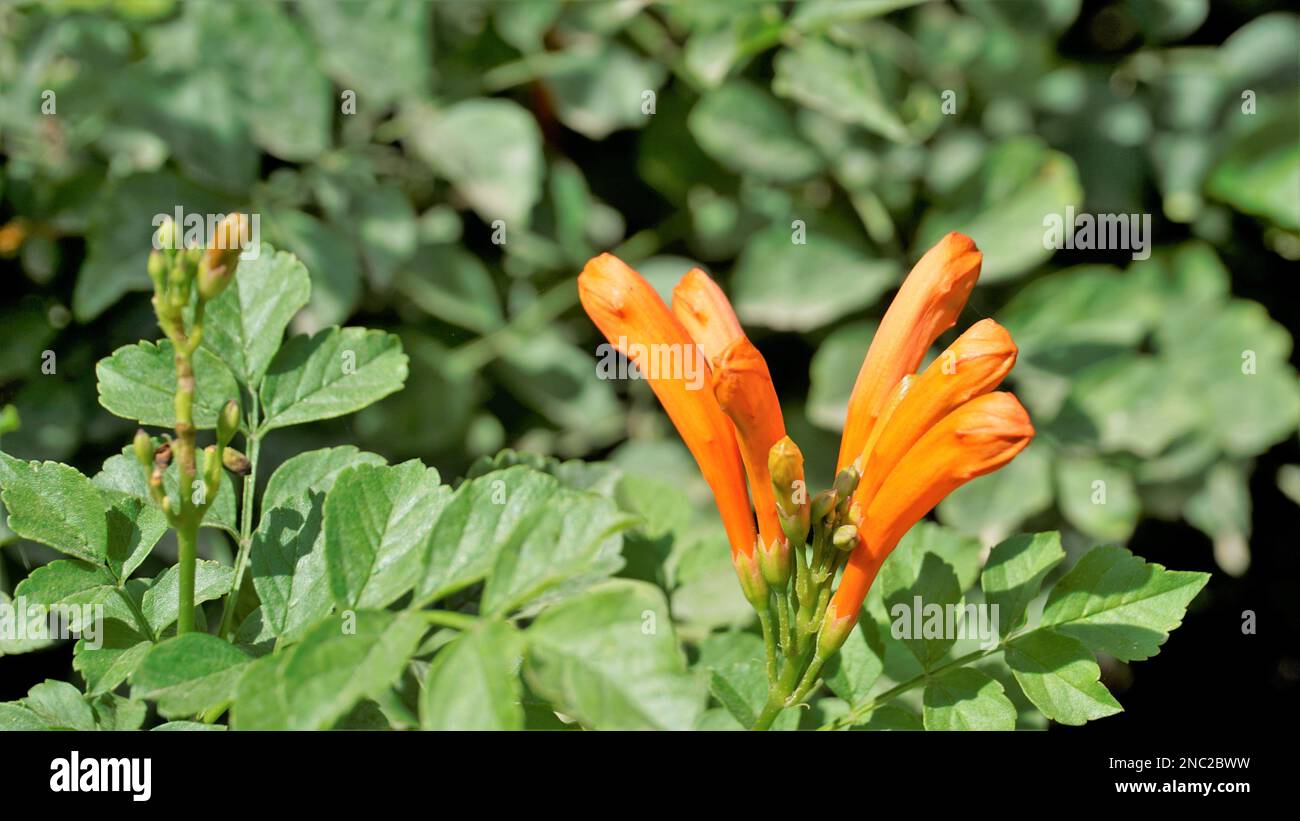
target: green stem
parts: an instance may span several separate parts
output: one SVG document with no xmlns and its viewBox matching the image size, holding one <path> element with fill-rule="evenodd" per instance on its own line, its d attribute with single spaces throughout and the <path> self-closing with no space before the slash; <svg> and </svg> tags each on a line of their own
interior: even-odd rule
<svg viewBox="0 0 1300 821">
<path fill-rule="evenodd" d="M 764 641 L 766 661 L 766 673 L 769 682 L 775 682 L 777 678 L 777 664 L 776 643 L 770 611 L 770 608 L 756 608 Z"/>
<path fill-rule="evenodd" d="M 188 518 L 181 522 L 177 530 L 179 550 L 178 562 L 179 568 L 179 605 L 177 621 L 177 635 L 193 632 L 195 626 L 194 611 L 194 595 L 197 554 L 197 537 L 198 521 Z"/>
<path fill-rule="evenodd" d="M 245 437 L 246 454 L 250 464 L 249 474 L 243 480 L 240 520 L 240 532 L 238 550 L 235 563 L 235 572 L 232 588 L 225 601 L 219 634 L 228 638 L 233 628 L 234 616 L 250 554 L 258 462 L 260 447 L 260 434 L 257 430 L 260 415 L 256 393 L 250 391 L 248 422 L 251 431 Z"/>
<path fill-rule="evenodd" d="M 789 600 L 784 590 L 775 591 L 776 607 L 778 616 L 780 648 L 785 656 L 792 657 L 795 651 L 790 626 Z"/>
<path fill-rule="evenodd" d="M 474 628 L 480 621 L 478 617 L 468 614 L 445 610 L 434 609 L 421 612 L 423 618 L 430 624 L 462 631 Z"/>
<path fill-rule="evenodd" d="M 821 729 L 838 729 L 854 726 L 860 723 L 879 707 L 929 681 L 939 677 L 950 669 L 965 666 L 1004 649 L 1014 636 L 1009 636 L 991 648 L 974 651 L 950 661 L 930 671 L 925 672 L 882 693 L 852 708 L 845 714 Z"/>
<path fill-rule="evenodd" d="M 753 730 L 767 730 L 782 710 L 789 704 L 787 700 L 804 665 L 806 659 L 801 657 L 787 662 L 781 672 L 780 678 L 772 684 L 767 702 L 751 728 Z"/>
</svg>

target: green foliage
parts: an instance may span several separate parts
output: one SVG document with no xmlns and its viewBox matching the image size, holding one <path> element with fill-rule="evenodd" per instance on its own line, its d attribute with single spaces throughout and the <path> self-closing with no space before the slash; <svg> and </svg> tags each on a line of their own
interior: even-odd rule
<svg viewBox="0 0 1300 821">
<path fill-rule="evenodd" d="M 923 4 L 850 0 L 733 4 L 307 2 L 273 3 L 171 3 L 139 15 L 126 4 L 90 4 L 74 13 L 27 3 L 5 12 L 0 205 L 15 294 L 3 307 L 0 603 L 103 607 L 103 634 L 74 641 L 74 683 L 46 682 L 0 708 L 0 729 L 324 728 L 350 726 L 359 714 L 394 728 L 736 728 L 751 725 L 766 699 L 763 651 L 706 490 L 645 391 L 591 378 L 595 333 L 575 309 L 574 274 L 593 253 L 614 248 L 664 292 L 693 264 L 712 270 L 770 361 L 809 370 L 806 397 L 789 391 L 803 376 L 773 368 L 787 421 L 812 467 L 833 461 L 850 389 L 891 289 L 938 235 L 962 229 L 984 250 L 982 284 L 957 329 L 984 315 L 1007 324 L 1022 351 L 1011 380 L 1040 435 L 1009 467 L 962 487 L 899 545 L 808 710 L 785 710 L 773 726 L 955 729 L 1078 724 L 1118 712 L 1095 654 L 1137 662 L 1157 653 L 1207 579 L 1146 562 L 1123 547 L 1145 518 L 1183 519 L 1212 538 L 1222 567 L 1241 573 L 1249 548 L 1254 460 L 1300 429 L 1300 387 L 1280 306 L 1259 304 L 1256 279 L 1293 264 L 1298 248 L 1295 15 L 1284 11 L 1248 21 L 1221 43 L 1183 47 L 1205 18 L 1200 4 L 1115 4 L 1138 38 L 1119 47 L 1062 50 L 1064 31 L 1091 36 L 1079 4 Z M 131 428 L 174 425 L 175 345 L 157 337 L 143 294 L 153 216 L 186 213 L 256 212 L 267 241 L 208 307 L 196 370 L 195 426 L 207 432 L 228 398 L 241 403 L 240 441 L 253 475 L 222 474 L 199 541 L 197 632 L 175 636 L 179 582 L 167 520 L 129 446 Z M 1043 217 L 1067 209 L 1157 214 L 1150 260 L 1044 248 Z M 892 609 L 915 602 L 999 606 L 999 631 L 988 640 L 893 635 Z M 45 651 L 63 640 L 0 638 L 0 656 Z M 175 507 L 184 493 L 175 463 L 162 474 L 162 491 Z M 1292 464 L 1276 480 L 1294 500 L 1300 481 Z M 1242 114 L 1241 88 L 1257 94 L 1258 113 Z M 58 353 L 57 375 L 40 372 L 44 351 Z"/>
</svg>

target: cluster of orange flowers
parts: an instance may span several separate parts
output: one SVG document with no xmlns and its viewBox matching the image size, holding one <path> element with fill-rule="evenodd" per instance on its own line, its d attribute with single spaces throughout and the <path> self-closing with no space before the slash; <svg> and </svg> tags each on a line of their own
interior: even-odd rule
<svg viewBox="0 0 1300 821">
<path fill-rule="evenodd" d="M 821 623 L 822 638 L 837 648 L 851 628 L 881 564 L 911 527 L 960 484 L 1005 465 L 1028 444 L 1034 433 L 1027 413 L 1012 394 L 992 391 L 1013 367 L 1018 350 L 1005 329 L 989 318 L 975 323 L 918 375 L 918 369 L 938 335 L 953 327 L 978 277 L 982 256 L 970 238 L 951 232 L 921 258 L 905 280 L 880 324 L 852 390 L 836 469 L 854 466 L 860 478 L 852 492 L 848 519 L 856 525 L 857 539 Z M 788 443 L 780 405 L 765 359 L 747 338 L 722 289 L 699 268 L 690 270 L 673 289 L 671 310 L 636 271 L 607 253 L 588 261 L 578 280 L 581 302 L 592 320 L 615 347 L 625 344 L 636 358 L 653 345 L 699 351 L 711 373 L 711 389 L 692 390 L 683 374 L 654 373 L 648 381 L 712 488 L 743 587 L 754 575 L 763 551 L 789 550 L 776 498 L 782 480 L 802 483 L 802 459 L 795 472 L 779 480 L 775 492 L 768 462 L 774 446 Z"/>
</svg>

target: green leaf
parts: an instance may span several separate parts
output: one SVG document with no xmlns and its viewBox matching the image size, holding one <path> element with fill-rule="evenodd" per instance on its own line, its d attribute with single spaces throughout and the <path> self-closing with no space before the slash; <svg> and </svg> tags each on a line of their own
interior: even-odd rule
<svg viewBox="0 0 1300 821">
<path fill-rule="evenodd" d="M 155 343 L 141 342 L 119 348 L 109 357 L 99 361 L 95 368 L 100 405 L 115 415 L 147 425 L 172 428 L 175 424 L 174 395 L 177 387 L 173 345 L 168 339 Z M 201 346 L 192 357 L 196 384 L 192 411 L 193 423 L 199 429 L 214 429 L 220 410 L 228 400 L 240 398 L 239 385 L 227 366 L 210 351 Z"/>
<path fill-rule="evenodd" d="M 322 67 L 344 88 L 358 93 L 358 111 L 379 109 L 402 98 L 422 96 L 427 93 L 429 69 L 432 64 L 430 52 L 430 7 L 421 3 L 409 3 L 402 0 L 374 0 L 364 3 L 308 3 L 297 10 L 305 19 L 319 48 Z"/>
<path fill-rule="evenodd" d="M 81 692 L 71 684 L 61 681 L 47 680 L 30 689 L 21 703 L 41 720 L 48 728 L 70 730 L 94 730 L 96 726 L 93 709 Z"/>
<path fill-rule="evenodd" d="M 702 643 L 697 666 L 707 672 L 710 693 L 737 722 L 740 729 L 752 727 L 768 698 L 768 683 L 765 667 L 765 651 L 762 639 L 752 633 L 736 631 L 709 634 Z"/>
<path fill-rule="evenodd" d="M 92 700 L 91 705 L 95 713 L 97 726 L 103 730 L 140 730 L 147 716 L 148 708 L 144 702 L 125 698 L 111 694 L 104 694 Z"/>
<path fill-rule="evenodd" d="M 330 591 L 323 524 L 324 494 L 310 492 L 264 513 L 252 538 L 250 561 L 253 583 L 261 603 L 261 617 L 273 635 L 289 641 L 295 640 L 309 627 L 330 613 L 333 603 Z"/>
<path fill-rule="evenodd" d="M 228 730 L 226 726 L 219 724 L 208 724 L 200 722 L 190 721 L 170 721 L 151 728 L 150 731 L 223 731 Z"/>
<path fill-rule="evenodd" d="M 544 168 L 541 134 L 532 116 L 515 102 L 501 98 L 474 98 L 455 103 L 439 111 L 412 111 L 409 116 L 413 152 L 437 172 L 452 182 L 459 194 L 467 200 L 485 221 L 504 219 L 508 226 L 520 229 L 527 228 L 532 207 L 541 199 Z"/>
<path fill-rule="evenodd" d="M 559 68 L 548 75 L 545 82 L 552 95 L 557 115 L 565 125 L 593 140 L 601 140 L 618 129 L 643 126 L 650 116 L 643 108 L 646 92 L 655 92 L 664 81 L 667 71 L 661 62 L 643 57 L 616 42 L 608 42 L 603 45 L 573 47 L 555 58 Z"/>
<path fill-rule="evenodd" d="M 901 640 L 926 670 L 935 667 L 946 654 L 956 640 L 941 628 L 946 623 L 946 606 L 958 604 L 962 599 L 961 586 L 953 568 L 936 553 L 922 549 L 895 550 L 886 560 L 881 569 L 878 582 L 887 608 L 894 637 Z M 937 635 L 925 636 L 926 624 L 939 624 Z M 921 635 L 917 635 L 914 628 L 918 620 L 922 625 Z M 937 623 L 931 611 L 938 607 Z"/>
<path fill-rule="evenodd" d="M 237 686 L 230 722 L 233 729 L 329 729 L 361 699 L 378 697 L 398 679 L 427 629 L 420 612 L 361 611 L 317 624 L 291 649 L 263 657 L 250 665 Z"/>
<path fill-rule="evenodd" d="M 296 257 L 286 252 L 277 252 L 269 245 L 263 244 L 257 259 L 244 259 L 239 262 L 234 280 L 223 293 L 206 305 L 202 347 L 222 358 L 236 377 L 251 389 L 256 389 L 280 344 L 290 320 L 308 301 L 311 291 L 311 282 L 306 269 Z"/>
<path fill-rule="evenodd" d="M 236 686 L 251 658 L 244 652 L 218 637 L 204 633 L 187 633 L 167 640 L 153 647 L 132 676 L 132 698 L 157 701 L 159 713 L 168 718 L 200 714 L 214 708 L 224 706 L 233 700 Z"/>
<path fill-rule="evenodd" d="M 280 209 L 267 213 L 267 234 L 271 242 L 295 255 L 311 274 L 312 284 L 309 302 L 301 314 L 307 328 L 315 329 L 342 323 L 354 311 L 362 294 L 363 274 L 361 259 L 355 246 L 345 233 L 313 216 L 296 210 Z"/>
<path fill-rule="evenodd" d="M 734 80 L 704 96 L 691 112 L 687 124 L 700 147 L 721 164 L 738 173 L 750 174 L 779 183 L 801 181 L 821 169 L 821 156 L 799 136 L 787 111 L 761 88 L 742 80 Z"/>
<path fill-rule="evenodd" d="M 17 535 L 49 546 L 65 554 L 96 564 L 104 563 L 108 548 L 107 503 L 93 483 L 72 467 L 54 462 L 23 462 L 0 452 L 0 498 L 8 512 L 7 527 Z"/>
<path fill-rule="evenodd" d="M 15 596 L 25 598 L 28 605 L 37 604 L 46 606 L 92 604 L 100 602 L 105 595 L 113 590 L 117 580 L 105 566 L 70 560 L 57 560 L 33 570 L 14 590 Z"/>
<path fill-rule="evenodd" d="M 612 580 L 544 611 L 527 629 L 528 652 L 525 668 L 530 686 L 560 711 L 589 727 L 603 729 L 691 729 L 704 707 L 703 690 L 688 671 L 672 629 L 667 603 L 659 589 L 638 581 Z"/>
<path fill-rule="evenodd" d="M 1101 672 L 1092 653 L 1079 641 L 1049 630 L 1037 630 L 1011 642 L 1006 651 L 1006 660 L 1024 693 L 1047 718 L 1068 725 L 1081 725 L 1089 721 L 1121 712 L 1122 708 L 1100 681 Z"/>
<path fill-rule="evenodd" d="M 1141 505 L 1132 475 L 1113 463 L 1095 457 L 1063 455 L 1057 463 L 1058 501 L 1066 520 L 1084 532 L 1102 540 L 1124 541 L 1131 535 L 1141 514 Z"/>
<path fill-rule="evenodd" d="M 958 191 L 955 205 L 930 207 L 922 219 L 914 252 L 918 256 L 950 231 L 958 231 L 972 238 L 984 254 L 980 283 L 996 282 L 1020 276 L 1052 256 L 1055 250 L 1044 245 L 1044 215 L 1055 214 L 1064 219 L 1066 207 L 1079 208 L 1084 197 L 1074 162 L 1068 155 L 1049 149 L 1035 137 L 1007 139 L 990 150 L 977 176 Z"/>
<path fill-rule="evenodd" d="M 124 516 L 135 506 L 123 503 L 118 494 L 124 494 L 140 501 L 142 505 L 136 524 L 142 529 L 138 544 L 136 534 L 127 530 L 127 523 L 118 520 L 111 507 L 109 511 L 109 564 L 113 567 L 119 556 L 129 549 L 135 550 L 122 563 L 124 569 L 142 558 L 143 543 L 155 532 L 167 530 L 166 519 L 149 494 L 146 474 L 128 445 L 122 453 L 106 460 L 93 481 L 116 508 L 120 506 Z M 225 470 L 216 496 L 211 501 L 200 526 L 218 528 L 238 536 L 234 477 Z M 179 499 L 179 466 L 174 459 L 163 475 L 163 487 L 175 506 Z M 202 477 L 206 453 L 199 449 L 196 453 L 196 474 Z"/>
<path fill-rule="evenodd" d="M 434 601 L 482 580 L 492 567 L 504 546 L 513 538 L 521 523 L 549 504 L 561 486 L 553 476 L 522 466 L 517 466 L 485 475 L 461 485 L 442 511 L 429 537 L 422 563 L 423 568 L 415 592 L 416 601 Z"/>
<path fill-rule="evenodd" d="M 268 481 L 262 497 L 262 506 L 268 510 L 290 503 L 305 493 L 328 493 L 343 470 L 355 464 L 384 465 L 385 461 L 383 457 L 373 453 L 362 451 L 350 444 L 336 447 L 306 451 L 292 456 L 279 465 Z"/>
<path fill-rule="evenodd" d="M 99 485 L 103 496 L 110 504 L 106 515 L 108 538 L 106 562 L 118 579 L 126 580 L 147 557 L 169 527 L 165 514 L 148 500 L 101 486 L 97 476 L 92 481 Z M 132 465 L 143 473 L 143 468 L 133 461 Z"/>
<path fill-rule="evenodd" d="M 95 646 L 91 646 L 84 637 L 77 642 L 74 648 L 73 666 L 82 676 L 86 683 L 88 694 L 95 695 L 111 691 L 124 681 L 137 668 L 151 646 L 151 637 L 144 635 L 135 626 L 117 618 L 106 618 L 100 635 L 96 637 Z"/>
<path fill-rule="evenodd" d="M 1077 638 L 1093 651 L 1106 653 L 1124 661 L 1140 661 L 1155 655 L 1172 630 L 1180 625 L 1187 606 L 1210 578 L 1206 573 L 1166 570 L 1162 565 L 1146 562 L 1122 547 L 1103 545 L 1090 551 L 1051 589 L 1040 625 Z"/>
<path fill-rule="evenodd" d="M 1001 635 L 1006 636 L 1024 621 L 1027 606 L 1038 595 L 1043 579 L 1065 556 L 1058 531 L 1026 535 L 1019 535 L 1006 540 L 993 548 L 983 571 L 981 582 L 987 604 L 998 607 L 998 619 Z"/>
<path fill-rule="evenodd" d="M 835 328 L 820 344 L 811 360 L 807 411 L 810 421 L 825 430 L 839 431 L 843 429 L 852 389 L 877 327 L 876 322 L 850 322 Z"/>
<path fill-rule="evenodd" d="M 143 596 L 141 606 L 142 612 L 156 635 L 161 636 L 166 629 L 176 621 L 179 604 L 180 569 L 178 565 L 173 565 L 158 575 Z M 198 604 L 219 598 L 230 591 L 233 581 L 233 569 L 213 561 L 197 560 L 195 577 L 194 603 Z"/>
<path fill-rule="evenodd" d="M 923 693 L 923 719 L 925 730 L 1011 730 L 1015 728 L 1016 708 L 1006 695 L 1002 684 L 973 668 L 958 668 L 928 683 Z"/>
<path fill-rule="evenodd" d="M 239 104 L 256 142 L 268 152 L 284 160 L 295 161 L 313 159 L 330 145 L 332 98 L 329 82 L 317 67 L 318 53 L 299 26 L 279 6 L 253 3 L 202 5 L 204 55 L 212 57 L 227 77 L 258 76 L 258 82 L 240 84 Z"/>
<path fill-rule="evenodd" d="M 874 259 L 832 237 L 818 233 L 815 226 L 808 226 L 805 244 L 794 242 L 794 230 L 784 225 L 777 225 L 757 235 L 745 246 L 733 274 L 732 299 L 738 315 L 747 324 L 752 323 L 779 330 L 807 331 L 824 327 L 839 318 L 871 305 L 898 279 L 899 270 L 892 261 Z"/>
<path fill-rule="evenodd" d="M 41 731 L 51 729 L 41 716 L 25 706 L 20 702 L 6 702 L 0 703 L 0 732 L 9 731 Z"/>
<path fill-rule="evenodd" d="M 402 388 L 407 375 L 407 360 L 397 336 L 380 331 L 357 328 L 331 328 L 310 336 L 295 336 L 277 353 L 267 372 L 260 392 L 265 412 L 262 430 L 331 418 L 356 411 Z"/>
<path fill-rule="evenodd" d="M 498 553 L 486 583 L 481 606 L 490 615 L 503 615 L 530 603 L 534 609 L 540 604 L 575 592 L 615 573 L 623 566 L 621 532 L 635 521 L 619 511 L 611 499 L 560 487 L 545 505 L 536 508 L 516 525 Z"/>
<path fill-rule="evenodd" d="M 860 621 L 849 634 L 840 650 L 828 665 L 824 676 L 827 686 L 838 696 L 852 705 L 866 698 L 883 671 L 883 661 L 866 641 Z"/>
<path fill-rule="evenodd" d="M 518 662 L 523 652 L 523 641 L 517 630 L 502 621 L 488 621 L 464 633 L 440 650 L 429 670 L 420 698 L 420 720 L 422 728 L 436 730 L 520 730 L 525 725 Z"/>
<path fill-rule="evenodd" d="M 817 36 L 804 39 L 797 47 L 782 49 L 774 60 L 776 74 L 772 86 L 775 93 L 841 121 L 863 127 L 894 142 L 908 142 L 911 138 L 904 124 L 894 113 L 894 107 L 883 99 L 865 51 L 852 54 Z"/>
<path fill-rule="evenodd" d="M 413 460 L 395 466 L 359 464 L 342 471 L 324 504 L 325 556 L 328 568 L 330 590 L 339 609 L 386 606 L 410 590 L 417 579 L 423 547 L 452 492 L 440 484 L 439 472 Z"/>
</svg>

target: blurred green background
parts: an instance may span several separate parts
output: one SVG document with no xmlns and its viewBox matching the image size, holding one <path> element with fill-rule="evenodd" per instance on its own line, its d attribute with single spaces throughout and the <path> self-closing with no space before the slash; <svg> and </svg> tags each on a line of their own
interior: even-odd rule
<svg viewBox="0 0 1300 821">
<path fill-rule="evenodd" d="M 1300 18 L 1282 2 L 1184 0 L 948 2 L 813 0 L 806 2 L 193 2 L 188 1 L 0 3 L 0 262 L 5 286 L 0 308 L 0 436 L 15 456 L 69 461 L 91 474 L 129 439 L 132 426 L 97 407 L 93 363 L 120 345 L 155 336 L 144 265 L 155 213 L 245 210 L 261 215 L 262 239 L 300 256 L 313 274 L 313 299 L 292 330 L 347 323 L 395 329 L 412 359 L 407 389 L 354 416 L 276 434 L 262 448 L 270 466 L 299 450 L 350 441 L 394 460 L 418 456 L 451 478 L 505 447 L 558 457 L 606 459 L 676 499 L 673 485 L 694 499 L 700 532 L 716 533 L 701 480 L 646 387 L 595 379 L 596 332 L 578 308 L 573 278 L 590 255 L 612 249 L 666 291 L 694 263 L 716 275 L 772 368 L 791 431 L 808 456 L 813 483 L 829 480 L 848 394 L 876 322 L 909 265 L 945 231 L 963 230 L 985 251 L 984 274 L 957 331 L 988 315 L 1009 326 L 1022 351 L 1011 380 L 1040 434 L 1010 468 L 972 483 L 940 505 L 938 520 L 990 544 L 1017 530 L 1060 528 L 1072 548 L 1113 541 L 1178 569 L 1214 569 L 1201 639 L 1236 636 L 1243 608 L 1277 616 L 1255 646 L 1213 652 L 1254 685 L 1294 694 L 1300 663 L 1284 637 L 1299 629 L 1296 537 L 1300 496 L 1300 389 L 1292 340 L 1300 325 L 1294 294 L 1300 245 Z M 677 556 L 674 613 L 703 631 L 745 615 L 723 550 Z M 1072 206 L 1077 212 L 1151 214 L 1154 253 L 1045 249 L 1043 218 Z M 20 543 L 0 554 L 0 590 L 8 590 L 43 553 Z M 1106 504 L 1094 504 L 1095 481 L 1105 481 Z M 1205 646 L 1190 640 L 1189 670 Z M 789 241 L 798 220 L 808 242 Z"/>
</svg>

